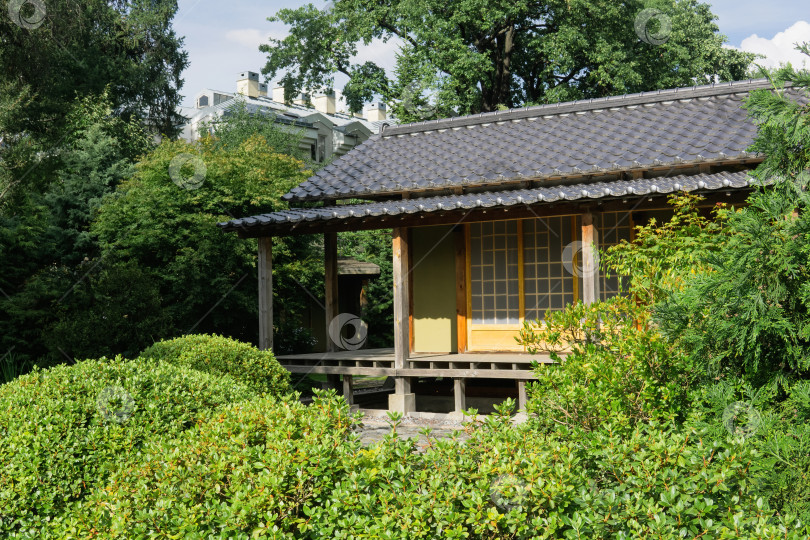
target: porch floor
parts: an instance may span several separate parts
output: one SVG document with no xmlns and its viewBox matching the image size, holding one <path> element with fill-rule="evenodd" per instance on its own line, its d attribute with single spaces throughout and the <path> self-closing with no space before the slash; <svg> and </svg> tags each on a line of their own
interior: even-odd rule
<svg viewBox="0 0 810 540">
<path fill-rule="evenodd" d="M 406 364 L 406 369 L 395 369 L 394 348 L 382 348 L 289 355 L 276 356 L 280 364 L 293 373 L 301 373 L 409 377 L 437 377 L 531 379 L 535 378 L 530 368 L 533 361 L 543 364 L 553 363 L 548 355 L 540 354 L 497 352 L 476 352 L 456 354 L 436 353 L 412 353 Z"/>
</svg>

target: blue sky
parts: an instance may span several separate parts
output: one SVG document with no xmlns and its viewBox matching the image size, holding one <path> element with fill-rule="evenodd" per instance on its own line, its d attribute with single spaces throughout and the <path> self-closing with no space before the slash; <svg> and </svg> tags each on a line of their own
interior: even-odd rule
<svg viewBox="0 0 810 540">
<path fill-rule="evenodd" d="M 266 21 L 267 17 L 284 7 L 296 7 L 309 2 L 300 0 L 283 2 L 254 2 L 239 0 L 228 2 L 209 0 L 179 0 L 179 8 L 174 25 L 176 32 L 185 38 L 185 48 L 189 54 L 190 65 L 184 74 L 185 84 L 182 91 L 185 97 L 184 104 L 191 106 L 195 94 L 205 87 L 233 92 L 237 73 L 244 70 L 259 71 L 265 62 L 265 55 L 256 49 L 268 34 L 277 37 L 284 35 L 285 26 Z M 796 57 L 791 44 L 801 40 L 810 41 L 810 11 L 807 0 L 716 0 L 710 2 L 721 32 L 726 35 L 731 46 L 766 54 L 769 62 L 775 64 Z M 386 67 L 393 63 L 394 43 L 362 48 L 359 56 L 364 60 L 374 60 Z M 324 0 L 308 0 L 320 8 L 326 4 Z M 338 79 L 337 89 L 343 85 Z"/>
</svg>

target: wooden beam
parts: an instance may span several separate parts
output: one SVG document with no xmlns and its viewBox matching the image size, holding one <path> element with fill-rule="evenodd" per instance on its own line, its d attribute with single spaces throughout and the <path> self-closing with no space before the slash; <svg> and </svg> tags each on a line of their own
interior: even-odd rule
<svg viewBox="0 0 810 540">
<path fill-rule="evenodd" d="M 406 363 L 410 355 L 409 346 L 409 278 L 410 261 L 408 259 L 409 252 L 408 241 L 408 228 L 393 228 L 393 286 L 395 367 L 399 369 L 407 368 Z"/>
<path fill-rule="evenodd" d="M 272 267 L 272 237 L 262 237 L 258 239 L 258 279 L 259 313 L 259 348 L 263 350 L 272 350 L 273 346 L 273 290 Z"/>
<path fill-rule="evenodd" d="M 330 323 L 339 315 L 338 288 L 337 251 L 337 233 L 333 232 L 324 232 L 325 295 L 326 345 L 326 351 L 337 351 L 339 348 L 329 334 Z"/>
<path fill-rule="evenodd" d="M 464 378 L 454 378 L 454 412 L 460 413 L 466 409 L 466 382 Z"/>
<path fill-rule="evenodd" d="M 455 227 L 453 234 L 454 238 L 455 256 L 456 303 L 456 321 L 457 343 L 457 353 L 464 353 L 467 349 L 467 311 L 466 242 L 464 225 Z"/>
<path fill-rule="evenodd" d="M 600 285 L 598 261 L 598 231 L 594 221 L 595 216 L 591 213 L 587 213 L 582 215 L 582 274 L 583 284 L 582 299 L 585 304 L 590 304 L 599 301 L 600 297 Z"/>
<path fill-rule="evenodd" d="M 411 231 L 409 228 L 407 233 L 408 259 L 408 270 L 407 274 L 408 278 L 408 340 L 409 353 L 415 351 L 414 319 L 413 320 L 414 313 L 414 272 L 410 269 L 411 263 L 414 259 L 413 254 L 413 244 L 412 240 L 413 236 Z"/>
<path fill-rule="evenodd" d="M 525 413 L 527 401 L 526 384 L 526 380 L 517 380 L 518 390 L 518 410 Z"/>
<path fill-rule="evenodd" d="M 350 406 L 354 404 L 353 385 L 353 375 L 347 374 L 342 375 L 343 387 L 343 393 L 346 403 Z"/>
<path fill-rule="evenodd" d="M 408 361 L 410 354 L 409 272 L 410 270 L 408 232 L 407 228 L 398 227 L 393 229 L 393 287 L 394 321 L 394 366 L 396 370 L 405 370 L 408 366 Z M 409 376 L 396 376 L 395 381 L 395 393 L 389 396 L 389 410 L 407 413 L 415 410 L 415 396 L 411 391 L 411 382 Z"/>
</svg>

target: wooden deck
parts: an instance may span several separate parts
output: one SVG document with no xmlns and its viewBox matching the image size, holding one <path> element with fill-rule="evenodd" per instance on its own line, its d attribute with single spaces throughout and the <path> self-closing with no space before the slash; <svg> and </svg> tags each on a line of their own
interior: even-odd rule
<svg viewBox="0 0 810 540">
<path fill-rule="evenodd" d="M 277 360 L 292 373 L 305 373 L 404 377 L 500 378 L 526 380 L 535 378 L 530 368 L 533 361 L 549 364 L 553 362 L 548 355 L 521 353 L 483 353 L 437 354 L 415 353 L 406 361 L 406 369 L 395 369 L 395 357 L 393 347 L 383 349 L 363 349 L 355 351 L 344 351 L 277 356 Z"/>
</svg>

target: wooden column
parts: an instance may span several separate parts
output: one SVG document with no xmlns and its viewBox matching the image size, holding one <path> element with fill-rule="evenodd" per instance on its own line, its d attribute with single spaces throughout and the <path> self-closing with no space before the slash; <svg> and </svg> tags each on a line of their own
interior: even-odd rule
<svg viewBox="0 0 810 540">
<path fill-rule="evenodd" d="M 324 253 L 325 275 L 325 310 L 326 332 L 326 351 L 336 351 L 340 349 L 329 335 L 330 324 L 339 314 L 338 291 L 337 248 L 337 233 L 327 231 L 324 235 Z"/>
<path fill-rule="evenodd" d="M 457 343 L 457 353 L 464 353 L 467 349 L 467 304 L 466 273 L 466 241 L 463 224 L 455 228 L 453 234 L 454 238 L 455 256 L 456 303 L 456 321 Z"/>
<path fill-rule="evenodd" d="M 258 285 L 259 307 L 259 348 L 263 350 L 272 350 L 273 346 L 273 291 L 272 268 L 272 237 L 260 237 L 258 240 Z"/>
<path fill-rule="evenodd" d="M 582 297 L 584 304 L 590 304 L 600 300 L 600 284 L 598 262 L 598 232 L 594 220 L 594 215 L 590 213 L 582 215 L 582 258 L 583 286 Z"/>
<path fill-rule="evenodd" d="M 394 324 L 395 370 L 402 370 L 407 368 L 410 354 L 409 345 L 409 272 L 410 268 L 408 240 L 408 229 L 403 227 L 393 228 L 393 288 Z M 404 413 L 415 410 L 415 396 L 411 392 L 410 378 L 397 375 L 395 379 L 395 394 L 389 396 L 389 409 Z"/>
<path fill-rule="evenodd" d="M 348 405 L 354 405 L 353 386 L 353 376 L 345 374 L 343 377 L 343 393 L 345 400 Z"/>
<path fill-rule="evenodd" d="M 454 378 L 454 413 L 462 413 L 466 408 L 466 383 L 464 378 Z"/>
<path fill-rule="evenodd" d="M 524 412 L 526 408 L 527 401 L 526 384 L 526 380 L 517 380 L 518 390 L 518 408 L 519 412 Z"/>
</svg>

